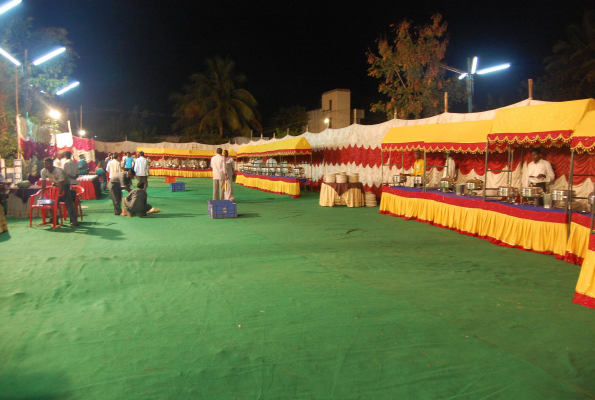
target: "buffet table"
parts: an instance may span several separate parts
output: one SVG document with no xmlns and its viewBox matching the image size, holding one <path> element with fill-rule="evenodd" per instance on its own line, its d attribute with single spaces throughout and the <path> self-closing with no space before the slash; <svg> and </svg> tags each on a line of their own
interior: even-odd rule
<svg viewBox="0 0 595 400">
<path fill-rule="evenodd" d="M 575 212 L 572 215 L 570 233 L 568 238 L 564 260 L 573 264 L 582 265 L 583 261 L 587 254 L 589 246 L 590 228 L 591 218 L 590 214 L 586 214 Z"/>
<path fill-rule="evenodd" d="M 364 185 L 360 182 L 355 183 L 321 183 L 320 198 L 319 202 L 320 206 L 332 207 L 336 205 L 346 205 L 349 207 L 362 207 L 365 205 L 364 190 Z"/>
<path fill-rule="evenodd" d="M 100 199 L 101 195 L 101 184 L 97 176 L 94 175 L 92 179 L 84 179 L 78 178 L 77 181 L 79 186 L 83 187 L 84 191 L 83 196 L 83 200 L 96 200 Z"/>
<path fill-rule="evenodd" d="M 575 291 L 573 302 L 590 308 L 595 308 L 595 235 L 589 234 L 588 246 L 583 261 L 581 270 Z"/>
<path fill-rule="evenodd" d="M 502 246 L 522 249 L 544 254 L 552 254 L 561 259 L 565 257 L 567 242 L 567 224 L 565 211 L 561 209 L 547 209 L 539 207 L 514 205 L 489 199 L 485 201 L 481 197 L 459 196 L 454 194 L 434 191 L 424 193 L 422 189 L 399 187 L 383 187 L 379 213 L 426 222 L 433 225 L 454 230 L 460 233 L 481 238 Z"/>
<path fill-rule="evenodd" d="M 300 196 L 300 178 L 284 177 L 268 176 L 244 173 L 245 172 L 237 172 L 236 184 L 270 193 L 279 194 L 285 194 L 298 199 Z"/>
<path fill-rule="evenodd" d="M 7 214 L 7 218 L 29 218 L 30 197 L 41 189 L 39 186 L 33 186 L 29 188 L 13 188 L 9 189 L 8 199 Z M 36 209 L 33 212 L 33 216 L 36 217 L 42 216 L 40 210 Z"/>
<path fill-rule="evenodd" d="M 175 168 L 155 167 L 151 167 L 150 170 L 150 176 L 171 177 L 196 178 L 212 178 L 212 169 L 187 169 Z"/>
</svg>

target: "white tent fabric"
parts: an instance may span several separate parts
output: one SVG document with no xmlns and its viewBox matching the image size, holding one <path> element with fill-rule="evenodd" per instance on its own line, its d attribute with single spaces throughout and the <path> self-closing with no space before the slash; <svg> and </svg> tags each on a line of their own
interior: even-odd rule
<svg viewBox="0 0 595 400">
<path fill-rule="evenodd" d="M 494 119 L 498 109 L 483 112 L 462 114 L 456 113 L 444 113 L 428 118 L 413 120 L 394 119 L 377 125 L 361 125 L 355 124 L 341 129 L 327 129 L 319 133 L 306 132 L 298 136 L 307 139 L 314 151 L 326 149 L 337 150 L 355 146 L 367 149 L 377 149 L 390 128 L 435 123 L 446 123 Z M 217 145 L 209 145 L 192 142 L 193 143 L 151 143 L 123 142 L 111 143 L 95 141 L 95 150 L 102 152 L 134 152 L 139 147 L 185 149 L 208 150 L 214 151 L 217 147 L 238 151 L 243 145 L 229 144 Z M 350 164 L 332 165 L 328 164 L 312 167 L 312 179 L 320 180 L 324 174 L 345 171 L 349 173 L 358 173 L 361 182 L 368 186 L 380 187 L 382 179 L 382 171 L 380 167 L 366 167 L 349 163 Z M 504 108 L 533 106 L 548 103 L 531 99 L 529 99 L 510 105 Z M 495 175 L 488 180 L 488 184 L 493 187 L 504 185 L 506 180 L 500 175 Z M 272 139 L 270 140 L 252 140 L 248 145 L 264 144 L 285 139 Z M 385 181 L 395 173 L 385 168 L 384 175 Z"/>
</svg>

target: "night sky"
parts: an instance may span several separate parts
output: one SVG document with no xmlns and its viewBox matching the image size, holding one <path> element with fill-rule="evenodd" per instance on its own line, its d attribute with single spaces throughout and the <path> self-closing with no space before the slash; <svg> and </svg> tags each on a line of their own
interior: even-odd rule
<svg viewBox="0 0 595 400">
<path fill-rule="evenodd" d="M 390 32 L 389 25 L 407 18 L 419 24 L 428 22 L 432 13 L 441 12 L 449 26 L 450 43 L 446 63 L 464 70 L 467 57 L 479 56 L 479 69 L 509 61 L 513 66 L 509 70 L 479 77 L 476 81 L 476 105 L 485 107 L 488 92 L 497 99 L 518 92 L 522 80 L 539 77 L 543 70 L 543 61 L 557 40 L 564 37 L 567 24 L 580 23 L 585 8 L 595 8 L 594 2 L 569 0 L 556 2 L 534 1 L 353 1 L 349 2 L 235 1 L 26 0 L 22 4 L 9 13 L 35 17 L 36 27 L 58 26 L 66 28 L 80 58 L 72 78 L 81 81 L 81 86 L 65 96 L 64 105 L 74 108 L 82 104 L 84 109 L 99 116 L 104 109 L 130 111 L 135 104 L 155 114 L 163 114 L 159 122 L 163 127 L 171 124 L 172 103 L 168 99 L 172 92 L 181 90 L 190 75 L 203 69 L 205 59 L 216 55 L 229 56 L 236 61 L 238 71 L 247 75 L 248 81 L 245 86 L 258 100 L 265 123 L 280 106 L 304 105 L 309 109 L 318 108 L 322 92 L 338 88 L 346 88 L 352 90 L 352 106 L 369 110 L 369 103 L 377 98 L 377 80 L 367 76 L 366 50 L 375 48 L 375 39 Z"/>
</svg>

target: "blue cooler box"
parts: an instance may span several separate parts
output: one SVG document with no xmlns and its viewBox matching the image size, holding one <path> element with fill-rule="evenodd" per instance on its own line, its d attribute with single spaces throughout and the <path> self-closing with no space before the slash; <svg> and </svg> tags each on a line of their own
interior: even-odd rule
<svg viewBox="0 0 595 400">
<path fill-rule="evenodd" d="M 208 200 L 208 208 L 209 216 L 214 219 L 231 218 L 237 218 L 237 205 L 233 201 L 229 200 Z"/>
</svg>

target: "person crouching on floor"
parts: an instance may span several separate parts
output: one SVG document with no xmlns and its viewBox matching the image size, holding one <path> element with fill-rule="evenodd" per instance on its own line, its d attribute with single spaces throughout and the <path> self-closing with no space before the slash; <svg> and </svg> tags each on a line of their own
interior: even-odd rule
<svg viewBox="0 0 595 400">
<path fill-rule="evenodd" d="M 114 215 L 121 215 L 122 213 L 121 202 L 122 204 L 122 190 L 125 189 L 130 193 L 131 191 L 130 187 L 132 184 L 132 179 L 134 178 L 135 174 L 134 170 L 128 170 L 130 171 L 116 173 L 110 177 L 109 185 L 110 189 L 110 196 L 113 202 L 114 210 Z"/>
<path fill-rule="evenodd" d="M 132 190 L 123 200 L 124 210 L 121 215 L 130 217 L 136 214 L 141 217 L 148 215 L 146 214 L 156 213 L 161 210 L 154 208 L 149 204 L 147 204 L 147 194 L 144 182 L 138 182 L 137 189 Z"/>
</svg>

